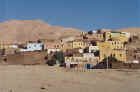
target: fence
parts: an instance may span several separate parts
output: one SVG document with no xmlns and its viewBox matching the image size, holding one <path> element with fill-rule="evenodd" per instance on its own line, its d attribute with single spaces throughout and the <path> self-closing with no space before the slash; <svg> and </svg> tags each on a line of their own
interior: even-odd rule
<svg viewBox="0 0 140 92">
<path fill-rule="evenodd" d="M 66 63 L 65 67 L 67 71 L 74 72 L 93 72 L 94 70 L 94 68 L 95 64 L 89 64 L 75 63 Z"/>
</svg>

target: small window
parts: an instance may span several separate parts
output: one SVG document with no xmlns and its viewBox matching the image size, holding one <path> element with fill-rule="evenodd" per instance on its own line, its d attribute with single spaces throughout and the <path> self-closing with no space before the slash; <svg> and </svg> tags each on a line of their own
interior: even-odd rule
<svg viewBox="0 0 140 92">
<path fill-rule="evenodd" d="M 105 53 L 104 56 L 105 57 L 106 57 Z"/>
<path fill-rule="evenodd" d="M 115 54 L 112 55 L 115 57 Z"/>
</svg>

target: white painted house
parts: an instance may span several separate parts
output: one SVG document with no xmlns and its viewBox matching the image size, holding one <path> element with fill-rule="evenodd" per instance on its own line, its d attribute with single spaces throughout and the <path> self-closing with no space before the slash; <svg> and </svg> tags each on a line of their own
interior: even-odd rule
<svg viewBox="0 0 140 92">
<path fill-rule="evenodd" d="M 79 49 L 79 53 L 83 53 L 84 52 L 83 49 Z"/>
<path fill-rule="evenodd" d="M 10 45 L 9 48 L 15 48 L 15 49 L 19 47 L 16 45 Z"/>
<path fill-rule="evenodd" d="M 89 46 L 89 53 L 91 53 L 93 51 L 98 51 L 99 49 L 99 47 L 97 46 Z"/>
<path fill-rule="evenodd" d="M 84 52 L 83 57 L 94 57 L 94 54 L 92 53 L 85 53 Z"/>
<path fill-rule="evenodd" d="M 20 49 L 21 52 L 32 51 L 41 51 L 45 48 L 44 47 L 43 43 L 27 43 L 27 48 L 25 49 Z"/>
</svg>

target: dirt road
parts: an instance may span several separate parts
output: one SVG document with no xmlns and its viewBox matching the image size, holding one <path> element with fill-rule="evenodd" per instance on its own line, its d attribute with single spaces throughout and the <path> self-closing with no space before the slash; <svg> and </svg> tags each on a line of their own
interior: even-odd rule
<svg viewBox="0 0 140 92">
<path fill-rule="evenodd" d="M 93 72 L 67 72 L 55 71 L 58 69 L 47 67 L 49 66 L 17 66 L 13 65 L 9 66 L 7 65 L 5 66 L 0 66 L 0 92 L 140 92 L 140 70 L 130 71 L 124 70 L 126 71 L 108 70 L 110 71 L 100 70 L 96 70 Z"/>
</svg>

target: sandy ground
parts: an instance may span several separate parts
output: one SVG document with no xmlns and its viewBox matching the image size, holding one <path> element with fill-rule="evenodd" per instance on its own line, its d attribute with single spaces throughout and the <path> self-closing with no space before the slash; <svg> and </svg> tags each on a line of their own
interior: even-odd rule
<svg viewBox="0 0 140 92">
<path fill-rule="evenodd" d="M 23 66 L 7 65 L 5 66 L 0 66 L 0 92 L 140 92 L 140 70 L 125 70 L 121 71 L 115 70 L 107 70 L 109 71 L 101 70 L 96 70 L 92 72 L 68 72 L 62 71 L 59 68 L 57 72 L 55 67 L 52 68 L 47 66 Z"/>
</svg>

